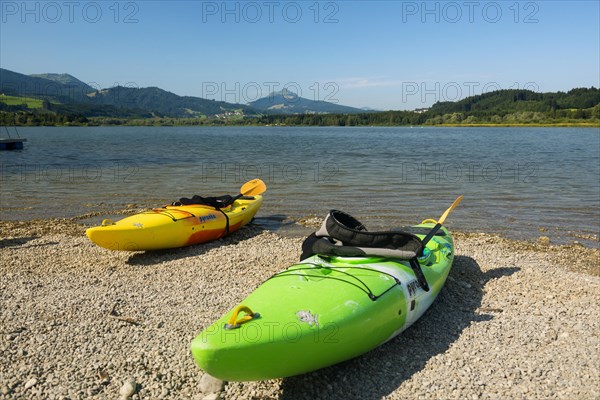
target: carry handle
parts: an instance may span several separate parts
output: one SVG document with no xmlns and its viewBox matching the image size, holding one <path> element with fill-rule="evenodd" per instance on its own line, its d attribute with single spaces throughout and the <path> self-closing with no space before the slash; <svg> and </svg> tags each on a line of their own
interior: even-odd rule
<svg viewBox="0 0 600 400">
<path fill-rule="evenodd" d="M 236 329 L 240 327 L 244 323 L 249 321 L 260 317 L 260 313 L 254 313 L 249 307 L 242 305 L 238 305 L 234 310 L 232 315 L 228 322 L 224 325 L 224 329 Z M 239 312 L 244 312 L 246 315 L 238 319 Z"/>
</svg>

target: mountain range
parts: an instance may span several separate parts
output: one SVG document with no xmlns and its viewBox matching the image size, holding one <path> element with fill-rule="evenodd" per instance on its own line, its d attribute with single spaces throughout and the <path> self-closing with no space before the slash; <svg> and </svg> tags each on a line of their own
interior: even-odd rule
<svg viewBox="0 0 600 400">
<path fill-rule="evenodd" d="M 272 93 L 248 104 L 235 104 L 189 96 L 180 96 L 156 87 L 139 88 L 119 86 L 99 90 L 69 74 L 46 74 L 26 75 L 0 68 L 0 125 L 137 124 L 147 125 L 160 124 L 210 125 L 215 124 L 252 125 L 364 126 L 379 125 L 383 126 L 456 124 L 465 125 L 488 124 L 561 124 L 600 125 L 600 89 L 593 87 L 572 89 L 567 92 L 537 92 L 521 89 L 499 90 L 469 97 L 453 102 L 437 102 L 429 108 L 412 111 L 379 111 L 354 108 L 323 101 L 309 100 L 287 90 Z"/>
<path fill-rule="evenodd" d="M 315 101 L 303 98 L 289 91 L 284 91 L 273 93 L 248 105 L 231 103 L 189 96 L 181 96 L 157 87 L 147 87 L 143 88 L 119 86 L 103 89 L 96 89 L 71 75 L 50 73 L 27 75 L 0 68 L 0 93 L 9 96 L 18 96 L 44 100 L 44 110 L 64 114 L 79 114 L 87 117 L 104 116 L 135 117 L 148 117 L 152 116 L 182 118 L 189 117 L 212 116 L 230 113 L 235 113 L 244 115 L 313 113 L 317 114 L 332 113 L 359 113 L 365 110 L 322 101 Z"/>
</svg>

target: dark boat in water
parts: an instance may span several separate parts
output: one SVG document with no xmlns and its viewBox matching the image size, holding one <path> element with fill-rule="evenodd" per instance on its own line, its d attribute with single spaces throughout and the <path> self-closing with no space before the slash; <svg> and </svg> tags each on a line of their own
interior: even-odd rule
<svg viewBox="0 0 600 400">
<path fill-rule="evenodd" d="M 23 143 L 28 140 L 20 137 L 15 126 L 15 132 L 17 135 L 17 137 L 11 137 L 10 133 L 7 127 L 5 126 L 5 130 L 8 136 L 7 138 L 0 138 L 0 150 L 18 150 L 23 149 Z"/>
</svg>

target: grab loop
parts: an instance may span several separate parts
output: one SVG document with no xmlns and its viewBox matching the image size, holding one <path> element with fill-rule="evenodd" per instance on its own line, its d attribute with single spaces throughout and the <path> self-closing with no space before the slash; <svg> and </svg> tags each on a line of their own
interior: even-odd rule
<svg viewBox="0 0 600 400">
<path fill-rule="evenodd" d="M 249 321 L 260 317 L 260 313 L 254 313 L 249 307 L 242 305 L 238 305 L 234 310 L 232 315 L 228 322 L 224 325 L 224 329 L 236 329 L 240 327 L 244 323 Z M 238 316 L 240 312 L 246 313 L 246 315 L 238 319 Z"/>
<path fill-rule="evenodd" d="M 436 220 L 432 219 L 426 219 L 422 221 L 421 224 L 431 223 L 436 224 L 437 222 Z"/>
<path fill-rule="evenodd" d="M 101 224 L 102 226 L 106 226 L 115 225 L 115 224 L 112 220 L 108 219 L 104 219 Z"/>
</svg>

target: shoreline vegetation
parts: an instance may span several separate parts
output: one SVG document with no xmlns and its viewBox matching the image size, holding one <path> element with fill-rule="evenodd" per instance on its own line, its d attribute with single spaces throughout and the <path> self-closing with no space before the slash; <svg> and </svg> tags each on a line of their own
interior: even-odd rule
<svg viewBox="0 0 600 400">
<path fill-rule="evenodd" d="M 600 127 L 600 104 L 581 115 L 581 118 L 548 118 L 540 113 L 524 112 L 509 114 L 502 116 L 494 115 L 490 117 L 467 117 L 462 113 L 434 115 L 429 112 L 419 113 L 407 111 L 392 111 L 358 114 L 297 114 L 236 116 L 232 117 L 207 116 L 190 118 L 156 117 L 139 118 L 97 117 L 87 117 L 80 115 L 67 115 L 44 113 L 0 111 L 0 125 L 9 126 L 212 126 L 251 126 L 336 127 L 363 127 L 367 126 L 390 127 L 406 126 L 451 127 Z"/>
<path fill-rule="evenodd" d="M 193 120 L 183 119 L 176 120 L 154 119 L 149 119 L 141 121 L 137 120 L 118 120 L 112 119 L 108 120 L 88 119 L 84 121 L 77 120 L 60 122 L 34 121 L 11 123 L 4 122 L 0 115 L 0 126 L 35 127 L 105 127 L 109 126 L 114 127 L 118 126 L 129 127 L 240 127 L 246 126 L 251 127 L 361 127 L 408 127 L 415 128 L 419 127 L 448 128 L 600 128 L 600 120 L 591 122 L 520 123 L 490 123 L 468 124 L 437 124 L 433 125 L 427 124 L 414 125 L 386 124 L 352 125 L 334 124 L 336 125 L 318 124 L 289 124 L 281 123 L 270 124 L 248 123 L 234 123 L 228 122 L 224 123 L 216 120 L 202 122 Z"/>
<path fill-rule="evenodd" d="M 266 117 L 267 121 L 255 117 L 242 120 L 226 120 L 211 118 L 151 118 L 139 119 L 94 117 L 88 118 L 80 116 L 43 116 L 27 113 L 9 115 L 0 111 L 0 126 L 33 127 L 37 126 L 76 127 L 121 126 L 132 127 L 169 127 L 201 126 L 206 127 L 242 127 L 246 126 L 253 127 L 461 127 L 465 128 L 486 127 L 547 127 L 596 128 L 600 127 L 600 119 L 586 120 L 565 120 L 537 122 L 490 122 L 468 123 L 441 123 L 437 124 L 429 123 L 414 124 L 392 123 L 360 123 L 352 122 L 348 124 L 343 121 L 337 120 L 331 123 L 317 120 L 303 121 L 289 121 L 285 118 Z"/>
</svg>

